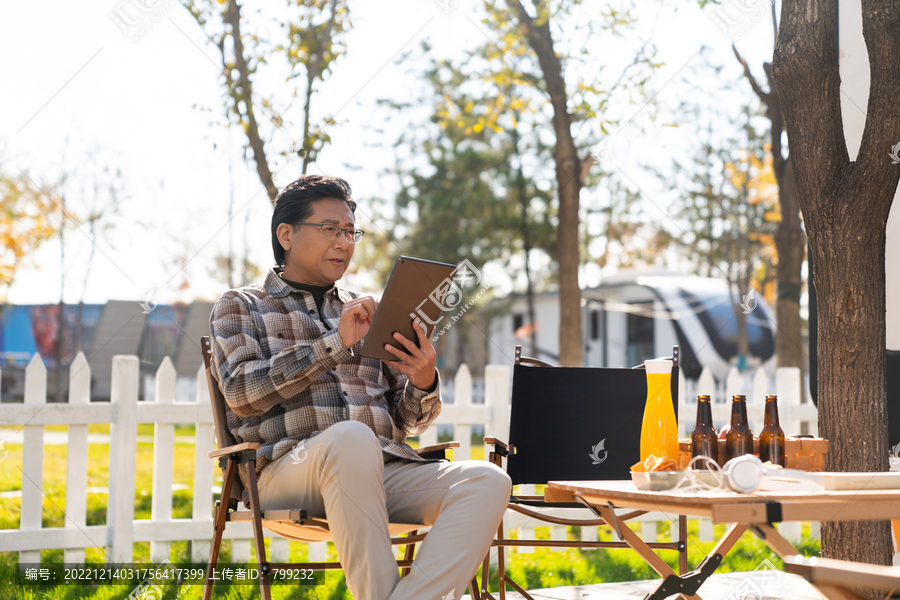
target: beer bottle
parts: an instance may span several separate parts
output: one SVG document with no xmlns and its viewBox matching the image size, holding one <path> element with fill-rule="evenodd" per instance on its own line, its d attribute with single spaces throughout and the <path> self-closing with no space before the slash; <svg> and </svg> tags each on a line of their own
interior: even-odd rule
<svg viewBox="0 0 900 600">
<path fill-rule="evenodd" d="M 700 395 L 698 398 L 698 404 L 696 426 L 692 434 L 692 457 L 703 456 L 709 458 L 713 462 L 718 463 L 718 445 L 717 434 L 713 426 L 710 395 Z M 698 461 L 699 468 L 709 469 L 709 461 Z"/>
<path fill-rule="evenodd" d="M 779 418 L 777 406 L 777 396 L 773 395 L 766 395 L 765 418 L 764 427 L 760 433 L 759 438 L 759 455 L 762 462 L 770 461 L 774 464 L 785 466 L 785 435 L 779 423 Z"/>
<path fill-rule="evenodd" d="M 744 395 L 734 395 L 733 398 L 731 423 L 730 428 L 726 436 L 725 455 L 723 465 L 733 458 L 739 456 L 746 454 L 753 454 L 753 435 L 749 428 L 748 423 L 746 407 L 746 399 Z"/>
</svg>

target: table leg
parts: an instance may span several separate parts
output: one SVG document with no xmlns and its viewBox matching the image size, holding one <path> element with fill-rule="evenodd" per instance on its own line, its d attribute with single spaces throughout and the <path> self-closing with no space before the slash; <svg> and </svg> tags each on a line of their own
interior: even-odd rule
<svg viewBox="0 0 900 600">
<path fill-rule="evenodd" d="M 786 556 L 790 556 L 800 554 L 800 552 L 791 545 L 777 530 L 773 525 L 768 524 L 750 525 L 750 529 L 762 540 L 783 560 Z"/>
<path fill-rule="evenodd" d="M 710 553 L 709 557 L 718 554 L 723 558 L 731 549 L 735 545 L 742 535 L 747 529 L 746 525 L 736 523 L 731 526 L 722 539 L 721 539 Z"/>
<path fill-rule="evenodd" d="M 621 526 L 619 529 L 622 539 L 644 559 L 652 569 L 665 579 L 671 576 L 678 579 L 678 576 L 672 568 L 664 561 L 638 536 L 628 526 Z M 596 506 L 596 508 L 606 522 L 612 525 L 618 523 L 618 519 L 608 506 Z M 681 598 L 686 598 L 690 600 L 702 600 L 701 596 L 695 595 L 680 594 Z"/>
</svg>

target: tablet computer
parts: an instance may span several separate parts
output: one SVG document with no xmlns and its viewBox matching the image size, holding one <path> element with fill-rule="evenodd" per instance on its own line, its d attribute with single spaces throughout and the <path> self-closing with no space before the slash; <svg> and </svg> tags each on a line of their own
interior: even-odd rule
<svg viewBox="0 0 900 600">
<path fill-rule="evenodd" d="M 456 265 L 403 256 L 399 256 L 396 262 L 362 347 L 361 356 L 386 360 L 397 360 L 396 356 L 384 349 L 386 343 L 405 351 L 401 343 L 392 336 L 397 331 L 418 345 L 418 337 L 412 324 L 414 318 L 419 317 L 425 326 L 427 336 L 433 335 L 434 325 L 442 310 L 446 296 L 453 291 L 452 280 Z"/>
</svg>

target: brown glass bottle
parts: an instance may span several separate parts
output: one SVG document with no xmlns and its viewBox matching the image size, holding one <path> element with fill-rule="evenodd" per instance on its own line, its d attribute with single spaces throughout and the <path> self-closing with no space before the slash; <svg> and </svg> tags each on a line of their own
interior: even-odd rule
<svg viewBox="0 0 900 600">
<path fill-rule="evenodd" d="M 759 457 L 762 462 L 770 461 L 774 464 L 785 466 L 785 434 L 780 426 L 777 405 L 777 396 L 773 395 L 767 395 L 766 397 L 764 426 L 759 436 Z"/>
<path fill-rule="evenodd" d="M 710 395 L 699 395 L 698 404 L 696 426 L 692 434 L 692 457 L 703 456 L 718 464 L 718 444 L 717 433 L 713 426 Z M 697 461 L 696 468 L 709 469 L 708 461 Z"/>
<path fill-rule="evenodd" d="M 746 454 L 753 454 L 753 436 L 748 424 L 746 405 L 746 399 L 744 395 L 735 395 L 733 398 L 731 423 L 730 428 L 726 436 L 725 456 L 722 462 L 723 465 L 733 458 L 739 456 Z"/>
</svg>

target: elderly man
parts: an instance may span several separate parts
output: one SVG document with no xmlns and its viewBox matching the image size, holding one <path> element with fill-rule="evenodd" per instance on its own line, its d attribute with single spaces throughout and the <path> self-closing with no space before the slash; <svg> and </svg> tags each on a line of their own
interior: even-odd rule
<svg viewBox="0 0 900 600">
<path fill-rule="evenodd" d="M 211 316 L 213 371 L 226 400 L 228 426 L 238 442 L 259 442 L 256 466 L 262 510 L 304 507 L 311 516 L 328 518 L 350 592 L 356 600 L 437 600 L 461 596 L 489 548 L 511 493 L 511 481 L 503 470 L 485 461 L 449 461 L 420 458 L 406 442 L 406 436 L 422 434 L 441 412 L 440 378 L 435 366 L 435 352 L 425 332 L 415 324 L 419 345 L 396 333 L 396 344 L 385 347 L 397 360 L 383 361 L 360 356 L 361 346 L 378 304 L 371 296 L 362 296 L 334 285 L 344 274 L 363 232 L 356 228 L 350 186 L 340 178 L 307 175 L 288 185 L 277 197 L 270 230 L 276 266 L 269 271 L 263 285 L 230 290 L 217 301 Z M 431 525 L 432 529 L 418 550 L 410 575 L 400 580 L 387 529 L 389 521 Z M 248 466 L 241 464 L 240 476 L 247 490 Z"/>
</svg>

